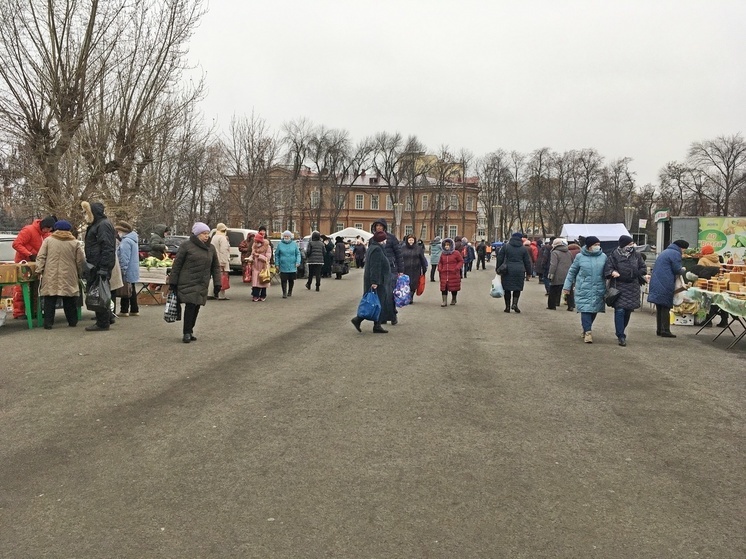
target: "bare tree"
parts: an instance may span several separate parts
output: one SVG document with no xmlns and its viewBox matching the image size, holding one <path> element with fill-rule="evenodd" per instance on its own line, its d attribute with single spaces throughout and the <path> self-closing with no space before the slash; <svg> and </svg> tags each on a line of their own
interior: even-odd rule
<svg viewBox="0 0 746 559">
<path fill-rule="evenodd" d="M 487 214 L 488 228 L 490 234 L 497 230 L 495 241 L 502 237 L 502 223 L 498 223 L 497 206 L 504 208 L 508 200 L 507 189 L 511 181 L 511 177 L 507 153 L 502 150 L 498 150 L 489 154 L 477 162 L 477 175 L 479 179 L 480 189 L 479 199 Z M 502 210 L 498 221 L 502 221 Z"/>
<path fill-rule="evenodd" d="M 692 166 L 700 170 L 707 178 L 713 190 L 711 197 L 715 203 L 715 211 L 717 215 L 729 215 L 731 199 L 744 189 L 746 182 L 746 143 L 740 133 L 732 136 L 720 136 L 713 140 L 693 143 L 689 150 L 688 159 Z"/>
</svg>

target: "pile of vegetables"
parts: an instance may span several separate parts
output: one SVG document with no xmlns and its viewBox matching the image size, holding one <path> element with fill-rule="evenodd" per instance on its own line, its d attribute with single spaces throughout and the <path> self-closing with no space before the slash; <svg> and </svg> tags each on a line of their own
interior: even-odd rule
<svg viewBox="0 0 746 559">
<path fill-rule="evenodd" d="M 150 256 L 139 262 L 140 267 L 144 267 L 148 269 L 155 267 L 159 268 L 163 268 L 172 267 L 173 263 L 173 259 L 167 257 L 162 260 L 152 256 Z"/>
</svg>

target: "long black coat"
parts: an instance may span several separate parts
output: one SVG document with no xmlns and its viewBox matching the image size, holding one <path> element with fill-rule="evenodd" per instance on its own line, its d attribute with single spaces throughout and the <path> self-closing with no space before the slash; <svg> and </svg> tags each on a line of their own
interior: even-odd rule
<svg viewBox="0 0 746 559">
<path fill-rule="evenodd" d="M 508 265 L 507 274 L 502 276 L 502 284 L 505 291 L 522 291 L 524 287 L 525 278 L 527 274 L 530 275 L 532 266 L 530 257 L 520 238 L 512 238 L 507 242 L 498 253 L 496 268 L 497 270 L 506 258 Z"/>
<path fill-rule="evenodd" d="M 369 242 L 369 247 L 366 254 L 366 264 L 364 268 L 364 287 L 363 294 L 368 292 L 373 284 L 377 285 L 376 291 L 381 303 L 381 313 L 379 319 L 380 322 L 389 321 L 395 319 L 395 309 L 392 295 L 393 289 L 391 267 L 389 261 L 380 244 L 371 239 Z"/>
<path fill-rule="evenodd" d="M 646 273 L 647 269 L 644 261 L 637 251 L 630 253 L 624 253 L 623 249 L 617 248 L 608 255 L 604 270 L 604 276 L 610 280 L 612 271 L 618 272 L 620 277 L 612 281 L 612 285 L 619 289 L 620 295 L 614 307 L 632 310 L 639 308 L 641 301 L 641 282 Z"/>
<path fill-rule="evenodd" d="M 424 249 L 419 245 L 415 243 L 412 247 L 405 243 L 401 248 L 403 264 L 403 273 L 409 277 L 410 281 L 410 288 L 413 295 L 418 285 L 420 276 L 426 273 L 428 266 L 428 262 L 424 254 Z"/>
<path fill-rule="evenodd" d="M 116 262 L 116 233 L 113 226 L 105 214 L 103 204 L 95 202 L 90 204 L 90 213 L 87 217 L 93 221 L 88 227 L 85 236 L 84 249 L 86 260 L 93 268 L 90 272 L 92 278 L 100 271 L 105 271 L 111 274 Z"/>
<path fill-rule="evenodd" d="M 200 305 L 205 305 L 207 298 L 209 282 L 211 275 L 215 286 L 221 286 L 221 271 L 219 261 L 215 247 L 211 244 L 205 244 L 194 235 L 191 235 L 189 239 L 181 244 L 177 253 L 169 278 L 169 285 L 177 285 L 179 302 Z"/>
</svg>

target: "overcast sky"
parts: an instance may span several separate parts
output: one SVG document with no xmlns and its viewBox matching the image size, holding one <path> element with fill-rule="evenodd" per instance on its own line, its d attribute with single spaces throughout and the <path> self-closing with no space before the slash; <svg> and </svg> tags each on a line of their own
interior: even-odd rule
<svg viewBox="0 0 746 559">
<path fill-rule="evenodd" d="M 381 131 L 417 135 L 432 153 L 445 144 L 455 151 L 465 147 L 479 157 L 500 148 L 528 153 L 544 146 L 558 152 L 593 147 L 609 160 L 630 156 L 639 186 L 657 182 L 657 173 L 668 161 L 684 159 L 690 143 L 746 131 L 746 0 L 702 0 L 595 0 L 397 0 L 210 0 L 209 10 L 191 43 L 190 58 L 205 74 L 209 91 L 203 106 L 205 117 L 226 128 L 233 114 L 248 115 L 253 110 L 278 132 L 285 121 L 304 117 L 316 124 L 348 130 L 354 142 Z"/>
</svg>

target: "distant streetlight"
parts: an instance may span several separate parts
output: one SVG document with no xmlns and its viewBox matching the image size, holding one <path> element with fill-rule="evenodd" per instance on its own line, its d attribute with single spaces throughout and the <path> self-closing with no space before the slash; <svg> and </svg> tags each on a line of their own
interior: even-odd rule
<svg viewBox="0 0 746 559">
<path fill-rule="evenodd" d="M 395 234 L 398 238 L 400 234 L 400 228 L 403 215 L 403 207 L 404 207 L 403 203 L 398 202 L 393 204 L 394 212 L 394 220 L 396 225 L 396 229 Z"/>
<path fill-rule="evenodd" d="M 629 232 L 631 226 L 634 215 L 636 208 L 630 206 L 626 206 L 623 208 L 624 212 L 625 226 Z"/>
<path fill-rule="evenodd" d="M 500 222 L 501 218 L 502 206 L 500 205 L 493 205 L 493 214 L 495 234 L 495 241 L 500 241 L 501 239 L 499 228 L 500 228 Z"/>
</svg>

